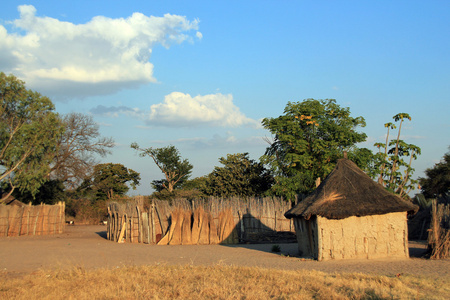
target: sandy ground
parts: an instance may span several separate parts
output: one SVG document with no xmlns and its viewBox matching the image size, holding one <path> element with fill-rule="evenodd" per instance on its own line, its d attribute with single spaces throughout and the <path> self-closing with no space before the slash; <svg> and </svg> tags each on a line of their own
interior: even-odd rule
<svg viewBox="0 0 450 300">
<path fill-rule="evenodd" d="M 106 240 L 106 226 L 66 226 L 65 233 L 51 236 L 39 236 L 0 238 L 0 274 L 12 276 L 33 272 L 40 269 L 61 269 L 77 267 L 82 267 L 87 269 L 98 268 L 113 268 L 123 266 L 130 266 L 163 264 L 174 265 L 215 265 L 219 264 L 281 269 L 289 270 L 312 269 L 329 273 L 356 272 L 392 276 L 398 274 L 409 274 L 429 276 L 445 276 L 450 278 L 450 260 L 430 260 L 417 257 L 425 252 L 425 244 L 416 242 L 410 242 L 410 259 L 352 260 L 319 262 L 310 260 L 302 260 L 297 256 L 297 244 L 280 244 L 281 253 L 271 253 L 272 244 L 243 245 L 223 246 L 225 245 L 160 246 L 141 244 L 120 244 Z"/>
</svg>

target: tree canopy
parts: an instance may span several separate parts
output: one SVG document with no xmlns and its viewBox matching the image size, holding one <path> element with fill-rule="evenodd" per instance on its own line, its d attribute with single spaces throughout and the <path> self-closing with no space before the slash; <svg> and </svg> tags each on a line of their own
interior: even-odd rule
<svg viewBox="0 0 450 300">
<path fill-rule="evenodd" d="M 174 189 L 178 188 L 190 177 L 193 167 L 187 159 L 182 159 L 178 150 L 176 147 L 171 145 L 166 147 L 158 148 L 140 148 L 137 143 L 133 143 L 131 147 L 140 153 L 138 154 L 142 157 L 148 156 L 152 158 L 155 163 L 164 175 L 165 178 L 161 180 L 154 180 L 151 184 L 154 189 L 159 192 L 165 190 L 171 193 Z"/>
<path fill-rule="evenodd" d="M 106 163 L 104 164 L 97 164 L 95 167 L 91 178 L 86 179 L 85 183 L 83 184 L 85 188 L 89 188 L 97 194 L 97 199 L 112 199 L 116 195 L 120 196 L 125 195 L 129 189 L 128 183 L 134 190 L 138 184 L 139 186 L 140 174 L 131 169 L 126 168 L 123 164 Z"/>
<path fill-rule="evenodd" d="M 431 168 L 426 169 L 425 172 L 426 178 L 419 178 L 419 182 L 421 186 L 421 190 L 425 197 L 429 198 L 446 197 L 450 197 L 450 152 L 447 152 L 444 156 L 442 160 Z"/>
<path fill-rule="evenodd" d="M 256 196 L 260 196 L 270 188 L 273 182 L 273 178 L 268 170 L 266 170 L 262 164 L 250 159 L 248 153 L 239 153 L 235 154 L 227 154 L 227 158 L 221 157 L 218 161 L 224 166 L 220 167 L 216 166 L 212 172 L 208 175 L 203 190 L 204 194 L 209 195 L 222 197 L 239 196 L 243 197 Z"/>
<path fill-rule="evenodd" d="M 363 117 L 350 117 L 350 108 L 341 108 L 334 99 L 318 100 L 308 99 L 301 102 L 288 102 L 282 115 L 276 118 L 266 118 L 262 120 L 263 127 L 269 130 L 273 136 L 272 140 L 267 139 L 270 145 L 261 159 L 265 164 L 269 165 L 276 176 L 272 190 L 274 194 L 292 199 L 297 193 L 307 193 L 315 189 L 315 182 L 318 177 L 323 178 L 331 172 L 338 158 L 343 158 L 343 151 L 350 151 L 355 148 L 355 144 L 366 140 L 366 134 L 355 131 L 359 127 L 365 127 L 365 121 Z"/>
<path fill-rule="evenodd" d="M 6 76 L 2 71 L 0 73 L 0 183 L 9 186 L 10 191 L 5 198 L 17 188 L 22 192 L 28 192 L 35 196 L 41 184 L 47 180 L 50 170 L 50 164 L 56 150 L 58 137 L 63 133 L 64 129 L 57 114 L 53 112 L 54 106 L 50 99 L 26 88 L 24 83 L 12 75 Z"/>
</svg>

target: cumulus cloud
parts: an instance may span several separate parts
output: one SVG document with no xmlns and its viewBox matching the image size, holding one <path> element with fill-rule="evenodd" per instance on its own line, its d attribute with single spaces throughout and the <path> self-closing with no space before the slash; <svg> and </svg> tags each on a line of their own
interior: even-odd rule
<svg viewBox="0 0 450 300">
<path fill-rule="evenodd" d="M 174 92 L 165 96 L 163 102 L 157 104 L 151 105 L 150 111 L 124 106 L 107 106 L 100 105 L 90 110 L 91 114 L 113 117 L 124 115 L 143 120 L 149 126 L 182 127 L 209 126 L 216 127 L 238 127 L 245 126 L 257 129 L 262 128 L 259 121 L 246 117 L 234 103 L 232 95 L 212 94 L 202 96 L 200 95 L 194 97 L 180 92 Z M 150 127 L 141 127 L 145 129 Z"/>
<path fill-rule="evenodd" d="M 152 105 L 150 111 L 148 123 L 169 126 L 187 126 L 206 125 L 226 127 L 230 127 L 249 126 L 257 128 L 260 126 L 259 122 L 247 117 L 240 111 L 238 107 L 234 105 L 232 95 L 224 95 L 219 93 L 192 97 L 191 95 L 178 92 L 174 92 L 164 97 L 164 102 Z"/>
<path fill-rule="evenodd" d="M 48 17 L 36 17 L 36 8 L 31 5 L 20 5 L 18 9 L 21 17 L 11 22 L 17 31 L 9 34 L 5 27 L 0 25 L 0 69 L 8 73 L 12 73 L 26 81 L 28 87 L 56 96 L 79 97 L 112 93 L 125 88 L 133 88 L 142 84 L 156 81 L 153 72 L 154 67 L 150 60 L 153 46 L 159 44 L 167 48 L 171 45 L 193 40 L 193 34 L 200 40 L 203 35 L 198 31 L 198 20 L 190 21 L 183 16 L 166 14 L 162 17 L 148 16 L 141 13 L 133 13 L 130 17 L 113 19 L 103 16 L 97 16 L 85 24 L 75 24 Z"/>
</svg>

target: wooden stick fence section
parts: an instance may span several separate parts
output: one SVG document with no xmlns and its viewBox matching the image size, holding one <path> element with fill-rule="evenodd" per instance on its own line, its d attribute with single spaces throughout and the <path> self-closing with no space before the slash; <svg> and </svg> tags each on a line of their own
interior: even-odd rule
<svg viewBox="0 0 450 300">
<path fill-rule="evenodd" d="M 436 200 L 433 200 L 432 207 L 432 217 L 431 224 L 428 237 L 428 246 L 431 251 L 431 259 L 442 259 L 450 257 L 450 204 L 438 204 Z"/>
<path fill-rule="evenodd" d="M 110 203 L 108 207 L 108 220 L 107 235 L 108 239 L 117 242 L 160 244 L 215 244 L 219 243 L 234 244 L 240 241 L 258 241 L 261 237 L 280 232 L 294 233 L 295 231 L 292 220 L 284 218 L 284 213 L 292 206 L 281 199 L 274 198 L 252 199 L 245 200 L 239 199 L 224 199 L 214 198 L 190 202 L 183 200 L 176 201 L 171 205 L 166 201 L 155 200 L 144 210 L 143 197 L 136 197 L 135 202 L 129 202 L 124 204 Z"/>
<path fill-rule="evenodd" d="M 254 198 L 246 199 L 234 198 L 228 199 L 212 198 L 205 202 L 199 201 L 193 203 L 194 207 L 198 205 L 202 206 L 214 216 L 218 216 L 219 212 L 225 209 L 231 209 L 234 221 L 237 227 L 240 240 L 245 241 L 258 239 L 259 236 L 275 232 L 295 232 L 293 221 L 284 217 L 284 213 L 291 208 L 291 204 L 282 200 L 281 198 L 268 198 Z"/>
<path fill-rule="evenodd" d="M 65 202 L 60 202 L 55 205 L 46 205 L 44 204 L 36 206 L 27 205 L 22 207 L 14 205 L 0 205 L 0 237 L 5 237 L 29 235 L 45 235 L 63 233 L 65 224 Z"/>
</svg>

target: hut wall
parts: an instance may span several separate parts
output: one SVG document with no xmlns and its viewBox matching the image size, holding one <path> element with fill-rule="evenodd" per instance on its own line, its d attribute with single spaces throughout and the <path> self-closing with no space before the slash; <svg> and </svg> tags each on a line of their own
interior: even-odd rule
<svg viewBox="0 0 450 300">
<path fill-rule="evenodd" d="M 382 215 L 376 215 L 361 217 L 351 217 L 339 220 L 329 219 L 317 216 L 317 226 L 319 246 L 317 257 L 318 261 L 331 259 L 384 258 L 388 257 L 405 258 L 409 257 L 408 249 L 406 212 L 399 212 Z"/>
</svg>

